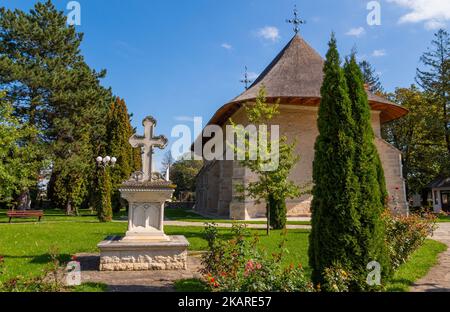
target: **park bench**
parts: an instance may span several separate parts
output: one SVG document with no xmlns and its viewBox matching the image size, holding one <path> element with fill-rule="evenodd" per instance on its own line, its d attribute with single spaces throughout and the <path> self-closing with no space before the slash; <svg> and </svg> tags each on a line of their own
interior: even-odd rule
<svg viewBox="0 0 450 312">
<path fill-rule="evenodd" d="M 9 217 L 9 223 L 11 223 L 12 218 L 38 218 L 39 223 L 44 215 L 44 212 L 41 210 L 27 210 L 23 211 L 13 210 L 7 212 L 7 216 Z"/>
</svg>

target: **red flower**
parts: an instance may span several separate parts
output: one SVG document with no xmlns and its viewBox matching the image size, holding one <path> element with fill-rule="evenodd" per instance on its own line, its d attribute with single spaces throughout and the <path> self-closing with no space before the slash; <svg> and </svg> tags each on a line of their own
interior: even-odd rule
<svg viewBox="0 0 450 312">
<path fill-rule="evenodd" d="M 4 261 L 4 257 L 2 256 L 0 256 L 0 263 L 3 263 Z"/>
<path fill-rule="evenodd" d="M 76 261 L 77 259 L 77 255 L 76 257 L 75 255 L 71 257 L 71 260 Z"/>
</svg>

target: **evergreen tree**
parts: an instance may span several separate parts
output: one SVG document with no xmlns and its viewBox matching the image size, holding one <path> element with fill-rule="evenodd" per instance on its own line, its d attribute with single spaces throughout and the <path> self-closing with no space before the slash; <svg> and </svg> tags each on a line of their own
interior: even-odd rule
<svg viewBox="0 0 450 312">
<path fill-rule="evenodd" d="M 134 163 L 134 150 L 129 143 L 129 139 L 133 134 L 133 129 L 130 122 L 130 118 L 125 101 L 117 97 L 110 107 L 107 118 L 106 127 L 107 142 L 105 155 L 109 155 L 117 158 L 116 166 L 111 170 L 112 196 L 112 205 L 115 212 L 119 211 L 122 206 L 120 193 L 118 190 L 121 184 L 126 180 L 130 178 L 131 174 L 135 171 L 133 167 Z"/>
<path fill-rule="evenodd" d="M 369 262 L 376 261 L 380 263 L 385 277 L 389 272 L 389 262 L 387 253 L 385 249 L 385 231 L 382 216 L 385 207 L 383 203 L 385 194 L 381 194 L 386 188 L 386 184 L 383 178 L 384 175 L 379 177 L 380 159 L 374 142 L 375 138 L 371 122 L 371 111 L 368 100 L 368 97 L 364 87 L 363 75 L 356 61 L 355 55 L 353 54 L 345 63 L 344 70 L 350 98 L 352 105 L 353 118 L 355 123 L 354 139 L 355 147 L 354 170 L 358 180 L 358 199 L 357 208 L 361 226 L 359 228 L 359 242 L 361 257 L 354 259 L 359 261 L 352 266 L 356 267 L 357 281 L 363 281 L 367 275 L 366 267 Z M 365 282 L 355 285 L 356 290 L 364 290 Z"/>
<path fill-rule="evenodd" d="M 368 61 L 364 60 L 358 64 L 361 70 L 363 75 L 363 79 L 364 83 L 368 85 L 369 89 L 369 91 L 376 94 L 379 93 L 384 93 L 384 90 L 381 83 L 379 75 L 376 72 L 374 68 Z"/>
<path fill-rule="evenodd" d="M 5 202 L 8 206 L 14 198 L 22 192 L 22 190 L 30 188 L 36 184 L 36 174 L 42 165 L 37 153 L 39 147 L 29 143 L 29 138 L 33 137 L 37 134 L 37 130 L 27 124 L 21 124 L 19 120 L 13 114 L 13 109 L 9 102 L 3 100 L 4 92 L 0 92 L 0 202 Z"/>
<path fill-rule="evenodd" d="M 441 29 L 435 34 L 435 38 L 432 42 L 432 49 L 428 50 L 421 58 L 421 62 L 427 68 L 423 70 L 417 69 L 417 76 L 416 80 L 421 87 L 434 98 L 434 101 L 439 104 L 440 109 L 437 118 L 439 119 L 442 126 L 444 138 L 447 150 L 447 164 L 450 164 L 450 65 L 450 36 L 448 32 L 442 29 Z"/>
<path fill-rule="evenodd" d="M 314 182 L 312 208 L 312 229 L 310 234 L 309 259 L 312 270 L 312 279 L 315 284 L 323 284 L 323 274 L 326 269 L 333 266 L 342 266 L 352 270 L 358 270 L 360 261 L 363 251 L 358 234 L 361 226 L 358 208 L 358 180 L 353 163 L 355 156 L 354 130 L 355 126 L 352 113 L 352 104 L 349 97 L 347 85 L 336 44 L 336 40 L 333 33 L 329 46 L 324 67 L 324 79 L 321 91 L 321 101 L 319 109 L 318 124 L 319 134 L 315 146 L 315 157 L 313 165 L 313 178 Z"/>
<path fill-rule="evenodd" d="M 111 179 L 109 171 L 109 167 L 98 166 L 97 170 L 97 174 L 96 187 L 99 193 L 99 194 L 96 198 L 96 204 L 98 216 L 100 222 L 108 222 L 112 221 L 113 214 L 111 202 L 111 193 L 112 189 L 111 184 Z"/>
<path fill-rule="evenodd" d="M 104 117 L 111 99 L 111 92 L 100 85 L 100 79 L 105 76 L 105 71 L 97 72 L 89 68 L 80 52 L 80 45 L 83 37 L 81 33 L 77 33 L 73 26 L 67 26 L 67 19 L 64 12 L 56 10 L 51 1 L 37 3 L 28 14 L 19 10 L 12 11 L 4 8 L 0 8 L 0 88 L 5 89 L 7 99 L 11 102 L 20 121 L 36 128 L 40 134 L 29 138 L 28 142 L 42 147 L 39 151 L 41 159 L 50 161 L 52 165 L 52 182 L 49 187 L 50 198 L 70 215 L 74 207 L 83 203 L 90 192 L 89 187 L 95 176 L 95 164 L 93 160 L 99 153 L 104 143 L 105 134 Z"/>
</svg>

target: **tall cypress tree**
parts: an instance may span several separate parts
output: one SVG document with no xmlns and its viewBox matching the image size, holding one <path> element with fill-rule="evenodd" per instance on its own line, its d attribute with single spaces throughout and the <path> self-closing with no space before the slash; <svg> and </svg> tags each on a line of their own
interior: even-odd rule
<svg viewBox="0 0 450 312">
<path fill-rule="evenodd" d="M 361 255 L 356 267 L 357 271 L 356 274 L 360 275 L 359 280 L 363 280 L 367 275 L 366 267 L 369 262 L 376 261 L 380 263 L 384 274 L 389 274 L 389 263 L 387 253 L 385 249 L 385 234 L 382 216 L 384 209 L 382 192 L 385 187 L 384 174 L 379 177 L 380 159 L 374 141 L 375 137 L 371 122 L 370 108 L 367 94 L 364 87 L 364 80 L 363 75 L 356 61 L 356 57 L 353 53 L 350 58 L 345 63 L 344 70 L 352 106 L 353 118 L 355 122 L 354 140 L 355 144 L 354 172 L 358 179 L 359 195 L 357 207 L 361 225 L 359 229 L 359 245 L 361 249 Z M 362 291 L 366 285 L 364 282 L 357 286 L 362 286 Z"/>
<path fill-rule="evenodd" d="M 133 133 L 133 129 L 130 122 L 130 118 L 125 101 L 117 97 L 114 102 L 112 102 L 107 118 L 107 137 L 106 154 L 117 158 L 117 165 L 111 170 L 112 196 L 112 205 L 115 212 L 119 211 L 121 207 L 120 200 L 120 194 L 118 190 L 119 186 L 126 180 L 129 178 L 134 170 L 134 150 L 129 143 L 129 139 Z"/>
<path fill-rule="evenodd" d="M 335 37 L 333 33 L 329 46 L 324 67 L 324 79 L 321 91 L 321 101 L 319 109 L 318 124 L 319 134 L 315 146 L 315 157 L 313 165 L 313 178 L 314 182 L 312 208 L 312 230 L 310 235 L 309 258 L 313 282 L 317 284 L 323 284 L 323 273 L 326 268 L 336 265 L 340 265 L 354 270 L 354 264 L 359 263 L 362 251 L 358 234 L 361 228 L 358 211 L 358 179 L 354 172 L 353 162 L 355 153 L 354 130 L 355 126 L 351 109 L 351 102 L 348 94 L 348 90 L 337 47 Z"/>
</svg>

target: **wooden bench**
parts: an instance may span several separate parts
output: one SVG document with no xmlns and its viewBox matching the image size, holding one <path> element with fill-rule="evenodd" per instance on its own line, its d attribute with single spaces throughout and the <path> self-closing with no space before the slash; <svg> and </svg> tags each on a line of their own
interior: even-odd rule
<svg viewBox="0 0 450 312">
<path fill-rule="evenodd" d="M 17 211 L 19 210 L 12 210 L 14 211 L 9 211 L 8 210 L 7 215 L 9 218 L 9 223 L 11 223 L 12 218 L 38 218 L 39 223 L 44 215 L 44 212 L 41 210 L 29 210 L 21 211 L 23 210 Z"/>
</svg>

